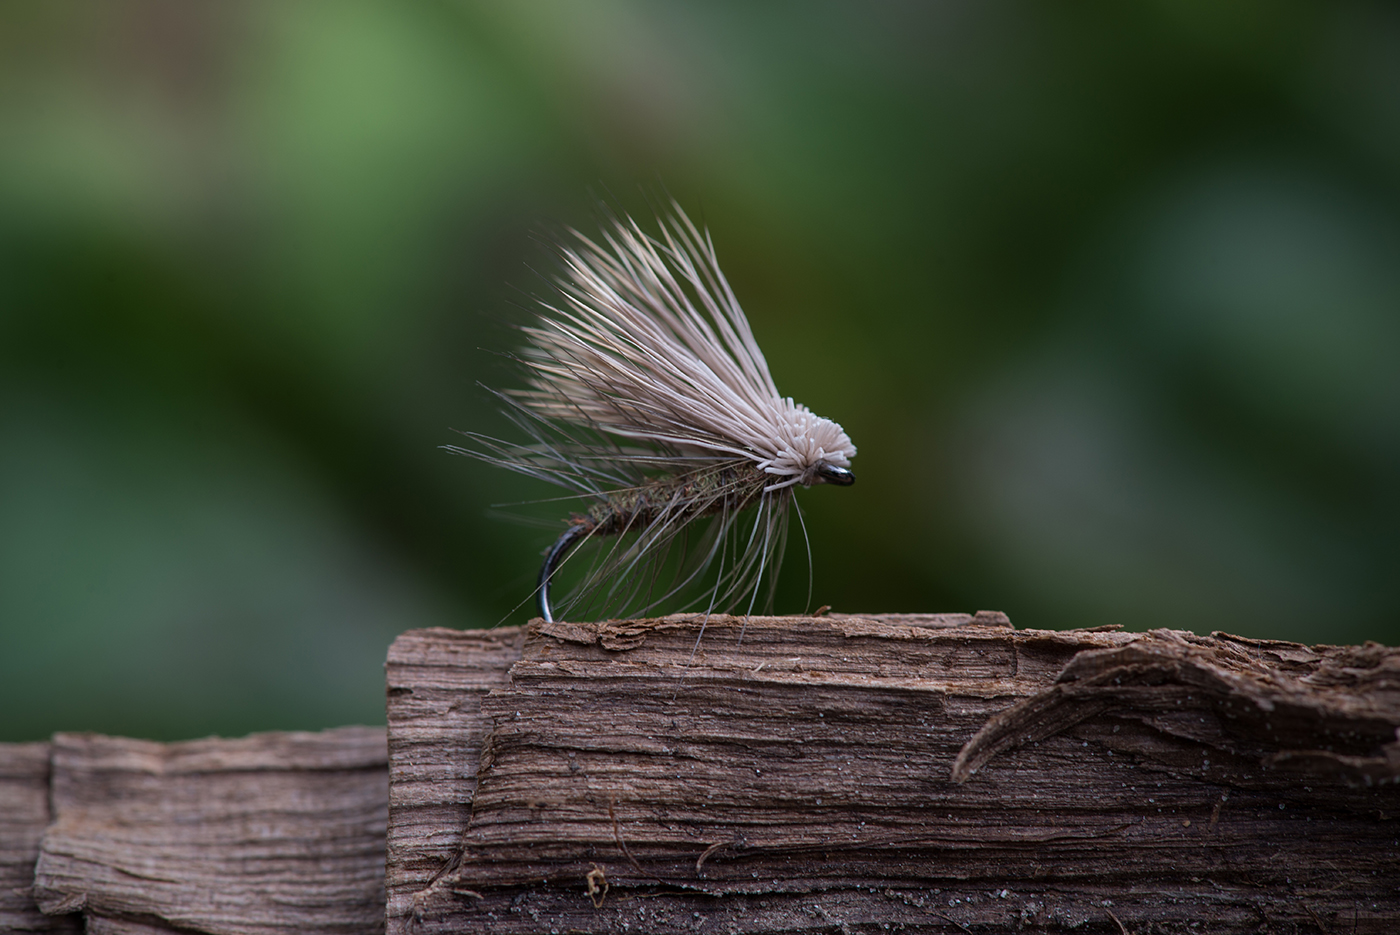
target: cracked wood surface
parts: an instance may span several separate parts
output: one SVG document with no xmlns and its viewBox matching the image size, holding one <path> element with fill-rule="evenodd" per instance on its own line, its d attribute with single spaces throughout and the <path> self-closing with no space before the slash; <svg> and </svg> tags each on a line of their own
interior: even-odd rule
<svg viewBox="0 0 1400 935">
<path fill-rule="evenodd" d="M 238 739 L 213 738 L 170 744 L 88 734 L 58 734 L 53 738 L 51 789 L 54 817 L 43 836 L 33 879 L 37 905 L 47 913 L 83 912 L 88 932 L 104 935 L 160 935 L 177 931 L 241 935 L 277 935 L 294 932 L 356 935 L 383 931 L 385 831 L 388 799 L 386 736 L 383 728 L 351 727 L 315 733 L 265 733 Z"/>
<path fill-rule="evenodd" d="M 50 820 L 49 803 L 50 747 L 47 742 L 0 744 L 0 933 L 54 932 L 75 933 L 82 930 L 81 921 L 75 916 L 49 916 L 42 914 L 34 899 L 32 886 L 40 839 Z"/>
<path fill-rule="evenodd" d="M 1317 647 L 1178 632 L 1016 631 L 999 614 L 782 618 L 678 617 L 597 624 L 535 623 L 525 632 L 413 631 L 399 638 L 388 659 L 392 800 L 388 928 L 391 933 L 584 931 L 791 932 L 1197 931 L 1228 932 L 1394 932 L 1400 915 L 1400 755 L 1400 651 L 1381 647 Z"/>
</svg>

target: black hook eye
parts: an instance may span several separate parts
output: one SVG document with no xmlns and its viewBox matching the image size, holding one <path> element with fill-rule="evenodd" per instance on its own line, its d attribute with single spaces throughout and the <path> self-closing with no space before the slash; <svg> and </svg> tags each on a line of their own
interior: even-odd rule
<svg viewBox="0 0 1400 935">
<path fill-rule="evenodd" d="M 849 486 L 855 483 L 854 473 L 848 469 L 823 462 L 817 468 L 817 474 L 827 483 L 842 486 Z"/>
</svg>

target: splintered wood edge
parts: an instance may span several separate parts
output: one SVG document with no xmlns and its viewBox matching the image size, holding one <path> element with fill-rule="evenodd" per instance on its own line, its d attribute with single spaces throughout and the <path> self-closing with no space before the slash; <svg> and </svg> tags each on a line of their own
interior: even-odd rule
<svg viewBox="0 0 1400 935">
<path fill-rule="evenodd" d="M 1395 670 L 1394 688 L 1400 689 L 1400 651 L 1369 643 L 1367 647 L 1308 646 L 1276 640 L 1251 640 L 1217 632 L 1206 638 L 1182 631 L 1153 630 L 1122 647 L 1083 650 L 1074 656 L 1052 685 L 992 716 L 961 750 L 951 771 L 954 782 L 963 783 L 996 755 L 1053 736 L 1111 708 L 1132 706 L 1120 697 L 1124 687 L 1165 683 L 1192 687 L 1213 704 L 1234 703 L 1266 714 L 1281 709 L 1295 709 L 1315 723 L 1317 749 L 1281 750 L 1268 757 L 1269 765 L 1335 776 L 1369 785 L 1400 781 L 1400 690 L 1385 694 L 1309 680 L 1342 662 L 1353 679 L 1361 674 L 1360 662 L 1370 662 L 1376 671 Z M 1339 729 L 1375 739 L 1379 756 L 1349 756 L 1332 753 L 1324 734 Z M 1302 669 L 1291 674 L 1278 665 L 1285 662 Z"/>
<path fill-rule="evenodd" d="M 799 632 L 805 627 L 849 623 L 868 623 L 880 627 L 912 627 L 937 630 L 949 630 L 967 627 L 988 627 L 1015 630 L 1014 626 L 1004 612 L 983 610 L 975 613 L 911 614 L 858 614 L 836 613 L 781 616 L 684 613 L 659 617 L 589 622 L 555 621 L 547 622 L 540 618 L 533 618 L 526 629 L 530 635 L 543 634 L 568 642 L 595 643 L 610 636 L 624 644 L 626 635 L 671 630 L 692 630 L 728 627 L 778 628 Z M 1100 632 L 1105 628 L 1096 628 L 1091 631 L 1070 631 L 1075 632 Z"/>
<path fill-rule="evenodd" d="M 1076 651 L 1117 647 L 1138 639 L 1140 635 L 1100 630 L 1084 631 L 1016 630 L 1001 614 L 981 616 L 972 615 L 891 615 L 840 615 L 801 617 L 750 617 L 686 614 L 653 619 L 585 623 L 533 621 L 529 626 L 520 667 L 544 664 L 644 666 L 660 677 L 710 678 L 737 674 L 778 680 L 777 670 L 785 667 L 837 685 L 844 680 L 911 680 L 931 686 L 928 669 L 939 665 L 927 655 L 961 648 L 976 654 L 991 650 L 1007 653 L 1005 677 L 1022 683 L 1027 676 L 1048 683 Z M 899 669 L 905 648 L 924 661 L 901 676 L 877 673 L 869 668 L 878 658 L 887 669 Z M 955 669 L 948 669 L 951 679 L 964 681 Z M 1028 694 L 1031 686 L 1023 686 L 1013 694 Z M 945 623 L 954 616 L 961 621 L 956 627 Z M 928 620 L 940 618 L 939 626 L 928 625 Z"/>
</svg>

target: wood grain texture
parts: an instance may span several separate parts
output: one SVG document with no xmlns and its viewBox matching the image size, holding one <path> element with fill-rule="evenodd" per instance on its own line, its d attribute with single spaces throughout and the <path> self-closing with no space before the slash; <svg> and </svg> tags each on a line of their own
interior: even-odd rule
<svg viewBox="0 0 1400 935">
<path fill-rule="evenodd" d="M 386 668 L 388 718 L 391 724 L 389 747 L 391 787 L 386 888 L 389 933 L 403 933 L 424 897 L 458 858 L 476 784 L 476 771 L 487 726 L 480 705 L 487 692 L 509 686 L 508 670 L 521 656 L 525 633 L 519 627 L 483 631 L 459 631 L 439 628 L 413 631 L 401 635 L 390 648 Z"/>
<path fill-rule="evenodd" d="M 422 837 L 460 835 L 461 848 L 416 868 L 388 919 L 394 932 L 1004 932 L 1392 932 L 1400 929 L 1399 651 L 1382 647 L 1313 647 L 1175 632 L 1015 631 L 998 618 L 834 616 L 814 618 L 679 617 L 617 623 L 532 625 L 507 685 L 485 695 L 470 731 L 485 730 L 474 795 L 462 795 L 468 763 L 413 762 L 424 782 L 394 799 Z M 421 630 L 404 636 L 437 689 L 453 684 L 452 667 L 471 666 L 459 636 Z M 471 755 L 472 743 L 415 747 L 420 754 Z M 456 777 L 451 795 L 432 792 L 434 768 Z M 446 708 L 414 719 L 418 732 L 444 722 Z M 418 691 L 404 669 L 390 690 Z M 391 745 L 402 728 L 391 707 Z"/>
<path fill-rule="evenodd" d="M 43 837 L 33 886 L 37 902 L 45 912 L 84 912 L 89 932 L 141 935 L 178 931 L 247 935 L 282 933 L 375 933 L 383 930 L 383 882 L 388 789 L 386 734 L 382 728 L 350 727 L 316 733 L 268 733 L 230 740 L 216 738 L 169 744 L 88 734 L 58 734 L 53 739 L 51 784 L 54 820 Z"/>
<path fill-rule="evenodd" d="M 59 932 L 81 931 L 81 920 L 76 916 L 45 916 L 34 900 L 32 886 L 40 839 L 50 820 L 49 799 L 50 746 L 45 743 L 0 744 L 0 933 Z"/>
</svg>

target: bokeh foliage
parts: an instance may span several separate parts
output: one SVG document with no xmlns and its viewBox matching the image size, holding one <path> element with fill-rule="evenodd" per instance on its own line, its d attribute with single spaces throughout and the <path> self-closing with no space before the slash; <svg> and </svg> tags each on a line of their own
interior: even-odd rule
<svg viewBox="0 0 1400 935">
<path fill-rule="evenodd" d="M 588 225 L 598 195 L 640 212 L 661 186 L 708 226 L 783 390 L 843 424 L 860 447 L 855 488 L 804 492 L 818 604 L 868 611 L 1006 610 L 1020 626 L 1171 626 L 1328 643 L 1400 638 L 1400 20 L 1387 4 L 684 3 L 168 2 L 4 4 L 0 17 L 0 740 L 87 729 L 165 738 L 380 721 L 383 649 L 404 628 L 517 622 L 551 526 L 504 522 L 492 505 L 556 492 L 437 450 L 458 429 L 505 431 L 478 383 L 511 380 L 496 355 L 545 255 L 531 235 L 559 224 Z M 777 610 L 801 610 L 807 574 L 792 548 Z"/>
</svg>

